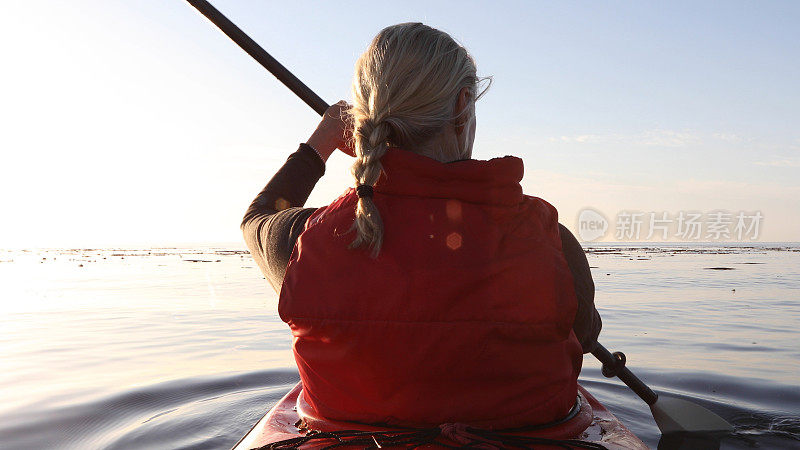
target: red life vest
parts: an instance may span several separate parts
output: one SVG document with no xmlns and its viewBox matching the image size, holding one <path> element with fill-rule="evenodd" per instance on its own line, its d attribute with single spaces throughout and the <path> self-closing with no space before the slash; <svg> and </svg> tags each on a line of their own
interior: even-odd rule
<svg viewBox="0 0 800 450">
<path fill-rule="evenodd" d="M 279 312 L 294 334 L 294 352 L 308 404 L 321 416 L 333 419 L 423 428 L 453 422 L 498 429 L 545 423 L 563 418 L 574 404 L 583 351 L 572 330 L 577 304 L 570 272 L 562 253 L 555 208 L 542 199 L 523 195 L 520 183 L 523 173 L 522 159 L 508 156 L 487 161 L 471 160 L 445 163 L 392 147 L 382 159 L 384 171 L 374 189 L 374 199 L 384 223 L 384 242 L 378 259 L 372 259 L 364 249 L 348 250 L 355 233 L 351 231 L 357 197 L 353 189 L 311 216 L 292 253 L 280 294 Z"/>
</svg>

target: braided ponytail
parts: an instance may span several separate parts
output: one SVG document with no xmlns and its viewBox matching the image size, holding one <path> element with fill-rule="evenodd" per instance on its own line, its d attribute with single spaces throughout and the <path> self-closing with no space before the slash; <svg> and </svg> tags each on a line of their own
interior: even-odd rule
<svg viewBox="0 0 800 450">
<path fill-rule="evenodd" d="M 356 125 L 354 133 L 356 160 L 351 170 L 358 185 L 373 186 L 379 178 L 382 166 L 380 161 L 388 148 L 388 139 L 391 129 L 387 122 L 375 123 L 372 119 L 360 120 L 356 119 Z M 356 209 L 355 220 L 353 227 L 357 232 L 357 236 L 351 244 L 350 248 L 365 246 L 371 248 L 371 257 L 377 257 L 383 241 L 383 223 L 378 209 L 370 196 L 359 197 Z"/>
<path fill-rule="evenodd" d="M 351 114 L 354 120 L 354 146 L 356 159 L 352 169 L 356 186 L 374 186 L 382 171 L 381 159 L 391 144 L 444 162 L 470 158 L 471 142 L 448 146 L 439 145 L 435 138 L 455 119 L 467 119 L 467 123 L 474 118 L 474 103 L 484 92 L 478 93 L 478 83 L 482 80 L 477 77 L 474 61 L 467 51 L 446 33 L 420 23 L 403 23 L 385 28 L 376 36 L 357 62 L 353 84 L 353 103 Z M 353 228 L 358 233 L 349 248 L 368 247 L 372 257 L 377 257 L 383 242 L 384 232 L 381 216 L 371 196 L 359 195 Z M 463 88 L 468 88 L 473 105 L 460 113 L 470 118 L 456 117 L 454 109 L 456 97 Z"/>
</svg>

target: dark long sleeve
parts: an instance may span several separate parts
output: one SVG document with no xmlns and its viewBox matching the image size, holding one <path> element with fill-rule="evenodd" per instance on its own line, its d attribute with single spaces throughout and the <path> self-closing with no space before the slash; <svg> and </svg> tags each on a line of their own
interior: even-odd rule
<svg viewBox="0 0 800 450">
<path fill-rule="evenodd" d="M 316 209 L 303 207 L 315 185 L 325 172 L 325 164 L 316 152 L 307 145 L 301 144 L 299 149 L 288 157 L 284 164 L 252 202 L 245 215 L 241 226 L 245 242 L 253 258 L 276 292 L 279 292 L 292 250 L 299 236 L 303 231 L 306 220 Z"/>
<path fill-rule="evenodd" d="M 594 303 L 595 288 L 586 256 L 580 244 L 571 232 L 559 223 L 560 234 L 562 242 L 562 249 L 568 265 L 573 276 L 574 289 L 577 297 L 578 303 L 573 329 L 586 354 L 593 350 L 602 327 L 602 322 Z"/>
</svg>

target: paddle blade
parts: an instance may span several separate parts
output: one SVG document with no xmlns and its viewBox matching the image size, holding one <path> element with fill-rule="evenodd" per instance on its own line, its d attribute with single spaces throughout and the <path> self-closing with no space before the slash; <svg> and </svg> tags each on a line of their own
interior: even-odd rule
<svg viewBox="0 0 800 450">
<path fill-rule="evenodd" d="M 661 396 L 650 408 L 656 423 L 663 434 L 678 432 L 733 432 L 733 427 L 721 417 L 707 409 L 694 403 L 681 399 Z"/>
</svg>

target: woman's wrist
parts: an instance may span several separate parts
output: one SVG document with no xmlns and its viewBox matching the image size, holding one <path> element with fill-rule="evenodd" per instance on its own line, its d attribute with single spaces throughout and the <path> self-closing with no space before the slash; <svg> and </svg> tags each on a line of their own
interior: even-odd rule
<svg viewBox="0 0 800 450">
<path fill-rule="evenodd" d="M 307 140 L 305 144 L 312 148 L 319 156 L 325 163 L 332 153 L 336 150 L 335 146 L 331 147 L 331 145 L 322 140 L 317 138 L 314 134 Z"/>
<path fill-rule="evenodd" d="M 319 151 L 311 145 L 307 143 L 302 143 L 300 148 L 305 147 L 306 147 L 315 153 L 323 163 L 324 164 L 325 163 L 325 159 Z"/>
</svg>

